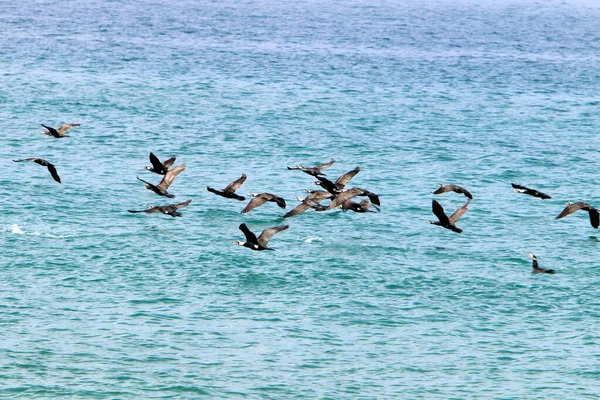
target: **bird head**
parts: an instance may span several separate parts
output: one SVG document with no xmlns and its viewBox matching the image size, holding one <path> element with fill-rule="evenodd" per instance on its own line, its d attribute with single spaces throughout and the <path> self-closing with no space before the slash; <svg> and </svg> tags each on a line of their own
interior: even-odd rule
<svg viewBox="0 0 600 400">
<path fill-rule="evenodd" d="M 233 242 L 233 243 L 240 246 L 244 246 L 245 242 L 237 241 L 238 240 L 234 241 Z"/>
</svg>

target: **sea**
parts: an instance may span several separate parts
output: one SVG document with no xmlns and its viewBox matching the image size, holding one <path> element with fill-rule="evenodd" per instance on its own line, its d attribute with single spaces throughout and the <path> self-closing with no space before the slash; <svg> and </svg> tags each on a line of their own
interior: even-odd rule
<svg viewBox="0 0 600 400">
<path fill-rule="evenodd" d="M 9 0 L 0 4 L 0 103 L 2 131 L 0 150 L 0 399 L 600 399 L 600 232 L 592 227 L 586 210 L 555 220 L 568 201 L 600 206 L 600 2 L 589 0 L 144 0 Z M 317 179 L 287 166 L 320 164 L 335 161 L 324 173 L 331 181 L 359 165 L 360 171 L 346 187 L 359 187 L 380 195 L 380 212 L 310 211 L 283 219 Z M 138 178 L 157 184 L 162 178 L 144 169 L 151 153 L 187 166 L 168 189 L 175 199 L 155 195 Z M 461 185 L 474 195 L 467 212 L 457 223 L 463 234 L 433 225 L 432 200 L 438 200 L 448 216 L 468 200 L 460 193 L 431 194 L 441 183 Z M 233 243 L 244 239 L 240 223 L 259 235 L 267 227 L 290 225 L 268 242 L 275 251 L 254 251 Z M 283 196 L 286 210 L 269 201 L 245 215 L 240 213 L 254 192 Z M 218 197 L 205 188 L 221 189 L 245 173 L 248 179 L 237 191 L 246 201 Z M 127 212 L 190 200 L 179 216 Z M 42 134 L 42 124 L 57 128 L 64 123 L 80 123 L 59 140 Z M 54 182 L 45 166 L 14 160 L 39 157 L 53 163 L 63 183 Z M 546 200 L 514 192 L 511 182 L 551 194 Z M 536 254 L 541 267 L 555 269 L 555 274 L 533 274 L 530 253 Z"/>
</svg>

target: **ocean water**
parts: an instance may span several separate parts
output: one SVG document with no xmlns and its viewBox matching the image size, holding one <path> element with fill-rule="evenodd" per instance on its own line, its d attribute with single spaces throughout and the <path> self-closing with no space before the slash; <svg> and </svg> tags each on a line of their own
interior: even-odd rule
<svg viewBox="0 0 600 400">
<path fill-rule="evenodd" d="M 599 236 L 583 210 L 556 222 L 565 201 L 585 201 L 600 208 L 598 183 L 600 134 L 600 4 L 592 1 L 450 1 L 229 1 L 35 0 L 0 4 L 0 99 L 3 129 L 0 217 L 0 398 L 59 398 L 447 399 L 600 398 Z M 244 203 L 215 196 L 204 188 L 222 188 L 245 172 L 249 176 L 239 193 L 270 192 L 283 196 L 291 207 L 315 179 L 285 166 L 320 164 L 334 158 L 337 162 L 325 172 L 331 179 L 360 165 L 361 171 L 350 183 L 381 195 L 381 213 L 313 212 L 282 220 L 283 211 L 270 202 L 242 216 Z M 456 193 L 433 196 L 438 183 L 459 183 L 475 195 L 466 215 L 456 224 L 465 230 L 461 235 L 428 223 L 434 197 L 451 213 L 466 200 Z M 158 183 L 159 177 L 143 169 L 151 150 L 163 160 L 172 155 L 187 166 L 169 189 L 177 196 L 172 201 L 144 189 L 135 176 Z M 254 231 L 288 222 L 290 228 L 271 239 L 272 252 L 255 252 L 231 243 L 244 237 L 237 227 L 244 222 Z M 182 218 L 126 212 L 192 199 Z M 41 135 L 41 124 L 81 123 L 63 140 Z M 43 166 L 10 160 L 37 156 L 54 163 L 64 183 L 56 184 Z M 511 182 L 536 188 L 554 196 L 548 201 L 512 192 Z M 536 253 L 542 267 L 557 269 L 556 275 L 533 275 L 529 253 Z"/>
</svg>

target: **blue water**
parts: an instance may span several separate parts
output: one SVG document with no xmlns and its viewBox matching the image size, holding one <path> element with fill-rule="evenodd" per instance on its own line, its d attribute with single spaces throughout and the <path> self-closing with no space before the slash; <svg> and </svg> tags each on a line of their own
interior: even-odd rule
<svg viewBox="0 0 600 400">
<path fill-rule="evenodd" d="M 600 208 L 598 149 L 600 142 L 600 5 L 592 1 L 277 1 L 38 1 L 0 4 L 0 103 L 2 114 L 0 233 L 0 398 L 65 398 L 446 399 L 599 398 L 600 304 L 598 297 L 600 235 L 582 210 L 556 222 L 565 201 L 585 201 Z M 333 157 L 337 162 L 326 172 L 331 179 L 360 165 L 361 171 L 350 183 L 381 195 L 381 213 L 309 212 L 283 221 L 283 211 L 270 202 L 242 216 L 243 202 L 221 198 L 205 191 L 206 186 L 222 188 L 245 172 L 249 176 L 239 193 L 270 192 L 283 196 L 291 208 L 304 188 L 315 188 L 312 177 L 285 166 L 321 164 Z M 182 218 L 126 212 L 173 202 L 144 189 L 135 176 L 155 182 L 160 178 L 142 169 L 151 150 L 163 160 L 172 155 L 187 166 L 170 188 L 177 202 L 192 199 Z M 475 195 L 467 213 L 459 222 L 463 235 L 429 224 L 433 197 L 450 213 L 465 202 L 459 194 L 431 195 L 439 183 L 459 183 Z M 291 226 L 271 239 L 272 252 L 255 252 L 231 243 L 244 238 L 238 227 L 243 221 L 255 232 L 286 222 Z M 63 140 L 41 135 L 41 123 L 57 127 L 63 123 L 81 123 Z M 64 184 L 55 183 L 44 167 L 11 159 L 39 156 L 55 164 Z M 511 181 L 552 194 L 547 201 L 512 192 Z M 532 275 L 529 252 L 537 254 L 542 267 L 557 269 L 556 275 Z"/>
</svg>

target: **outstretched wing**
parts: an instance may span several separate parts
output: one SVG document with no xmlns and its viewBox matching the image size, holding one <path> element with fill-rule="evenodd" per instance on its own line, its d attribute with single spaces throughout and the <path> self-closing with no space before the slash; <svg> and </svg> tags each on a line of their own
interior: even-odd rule
<svg viewBox="0 0 600 400">
<path fill-rule="evenodd" d="M 528 188 L 517 184 L 511 183 L 511 185 L 514 189 L 527 190 L 531 190 Z"/>
<path fill-rule="evenodd" d="M 153 170 L 163 175 L 166 171 L 166 169 L 160 161 L 154 154 L 155 153 L 150 152 L 149 157 L 149 159 L 153 167 Z"/>
<path fill-rule="evenodd" d="M 440 222 L 441 226 L 446 226 L 450 224 L 450 223 L 449 219 L 445 213 L 443 208 L 440 203 L 433 199 L 432 204 L 432 210 Z"/>
<path fill-rule="evenodd" d="M 335 163 L 335 160 L 332 158 L 329 162 L 315 166 L 314 168 L 321 170 L 328 168 Z"/>
<path fill-rule="evenodd" d="M 250 231 L 246 224 L 242 223 L 239 227 L 239 228 L 244 234 L 247 242 L 254 244 L 258 243 L 258 241 L 254 233 Z"/>
<path fill-rule="evenodd" d="M 327 207 L 330 210 L 340 206 L 350 199 L 363 193 L 365 190 L 358 188 L 353 188 L 347 191 L 337 194 Z"/>
<path fill-rule="evenodd" d="M 172 166 L 176 159 L 175 155 L 162 163 L 163 167 L 164 165 L 165 170 L 167 170 Z"/>
<path fill-rule="evenodd" d="M 309 209 L 310 207 L 309 205 L 303 202 L 298 205 L 290 211 L 283 216 L 283 218 L 288 218 L 302 213 Z"/>
<path fill-rule="evenodd" d="M 342 187 L 346 185 L 359 171 L 360 173 L 360 167 L 357 166 L 356 168 L 342 175 L 336 180 L 335 184 L 339 189 L 340 185 Z"/>
<path fill-rule="evenodd" d="M 61 180 L 58 174 L 56 169 L 53 164 L 47 163 L 47 168 L 53 178 L 56 182 L 61 183 Z"/>
<path fill-rule="evenodd" d="M 47 129 L 50 134 L 55 137 L 61 137 L 61 134 L 55 129 L 51 127 L 47 126 L 43 124 L 40 125 Z"/>
<path fill-rule="evenodd" d="M 185 170 L 186 165 L 182 163 L 182 165 L 176 167 L 166 172 L 166 173 L 161 181 L 157 186 L 160 188 L 164 189 L 166 191 L 168 188 L 172 183 L 176 176 L 184 170 Z"/>
<path fill-rule="evenodd" d="M 138 210 L 140 211 L 134 210 L 127 210 L 128 212 L 133 213 L 153 213 L 160 212 L 160 207 L 154 206 L 152 206 L 145 210 Z"/>
<path fill-rule="evenodd" d="M 281 231 L 285 230 L 289 228 L 289 225 L 282 225 L 280 226 L 279 226 L 268 228 L 264 230 L 263 231 L 258 238 L 258 243 L 263 246 L 266 246 L 271 237 L 277 233 Z"/>
<path fill-rule="evenodd" d="M 600 224 L 600 217 L 598 209 L 592 208 L 589 210 L 590 221 L 591 225 L 595 228 L 598 229 L 598 228 Z"/>
<path fill-rule="evenodd" d="M 227 185 L 223 190 L 223 191 L 233 193 L 244 183 L 247 177 L 246 174 L 242 174 L 242 176 L 236 180 Z"/>
<path fill-rule="evenodd" d="M 316 177 L 319 181 L 321 186 L 326 190 L 331 193 L 335 193 L 339 192 L 335 184 L 328 179 L 320 176 L 316 176 Z"/>
<path fill-rule="evenodd" d="M 180 209 L 185 207 L 190 204 L 192 200 L 190 199 L 181 203 L 171 205 L 170 207 L 174 208 L 175 209 Z"/>
<path fill-rule="evenodd" d="M 246 213 L 263 204 L 268 201 L 268 197 L 263 194 L 259 194 L 259 195 L 251 199 L 244 209 L 240 212 L 242 213 Z"/>
<path fill-rule="evenodd" d="M 58 131 L 59 134 L 63 134 L 71 128 L 73 127 L 80 126 L 80 124 L 62 124 L 57 131 Z"/>
<path fill-rule="evenodd" d="M 454 224 L 467 212 L 469 203 L 470 203 L 471 199 L 469 199 L 458 209 L 448 218 L 450 223 Z"/>
<path fill-rule="evenodd" d="M 569 205 L 562 210 L 562 212 L 554 219 L 560 219 L 577 211 L 586 205 L 586 204 L 581 202 L 577 202 Z"/>
</svg>

